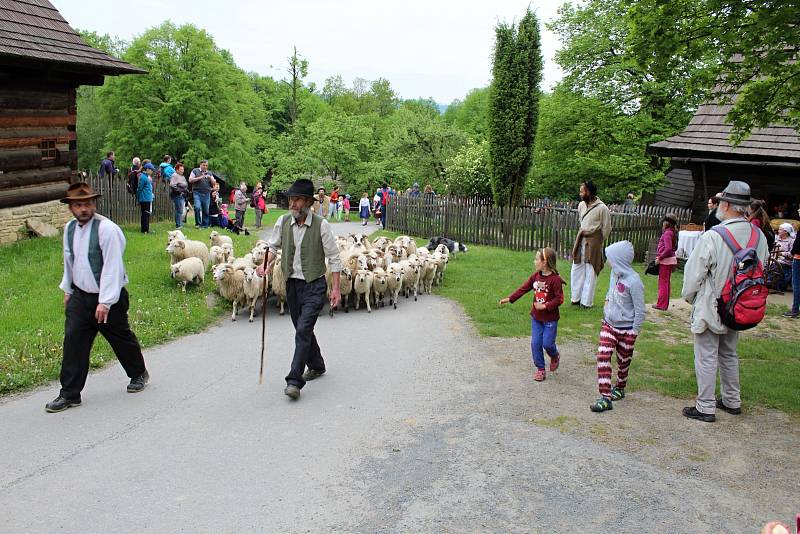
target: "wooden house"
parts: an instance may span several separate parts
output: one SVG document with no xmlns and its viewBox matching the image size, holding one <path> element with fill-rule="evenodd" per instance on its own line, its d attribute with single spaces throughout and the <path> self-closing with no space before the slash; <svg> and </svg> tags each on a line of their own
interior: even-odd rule
<svg viewBox="0 0 800 534">
<path fill-rule="evenodd" d="M 34 218 L 60 228 L 69 217 L 69 211 L 58 200 L 63 196 L 70 181 L 75 179 L 77 163 L 76 114 L 76 88 L 81 85 L 103 85 L 104 76 L 146 72 L 90 46 L 76 33 L 48 0 L 0 0 L 0 243 L 14 241 L 23 236 L 26 220 Z"/>
<path fill-rule="evenodd" d="M 755 128 L 750 136 L 734 148 L 729 141 L 732 127 L 724 121 L 731 105 L 704 104 L 700 106 L 687 127 L 679 134 L 648 146 L 648 151 L 659 156 L 671 158 L 672 169 L 667 175 L 667 185 L 655 193 L 654 201 L 655 205 L 667 205 L 683 208 L 692 207 L 692 220 L 699 223 L 707 213 L 707 199 L 724 189 L 729 181 L 735 179 L 745 181 L 750 185 L 753 197 L 766 200 L 771 207 L 787 202 L 791 205 L 796 205 L 800 199 L 800 138 L 797 131 L 786 125 L 772 125 L 766 128 Z"/>
</svg>

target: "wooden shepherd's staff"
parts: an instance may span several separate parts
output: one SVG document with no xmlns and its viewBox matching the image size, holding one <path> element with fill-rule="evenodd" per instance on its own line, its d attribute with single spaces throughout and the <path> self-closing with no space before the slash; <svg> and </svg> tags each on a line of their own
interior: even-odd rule
<svg viewBox="0 0 800 534">
<path fill-rule="evenodd" d="M 265 343 L 265 337 L 266 315 L 267 307 L 266 298 L 268 279 L 268 267 L 269 249 L 264 257 L 264 269 L 262 287 L 262 324 L 261 343 L 260 360 L 259 385 L 263 384 L 264 357 Z"/>
</svg>

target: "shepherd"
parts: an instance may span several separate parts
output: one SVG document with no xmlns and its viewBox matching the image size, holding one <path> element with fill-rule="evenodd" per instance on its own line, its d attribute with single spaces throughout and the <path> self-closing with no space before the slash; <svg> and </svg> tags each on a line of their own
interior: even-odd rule
<svg viewBox="0 0 800 534">
<path fill-rule="evenodd" d="M 287 281 L 286 297 L 295 331 L 295 350 L 289 373 L 286 377 L 286 386 L 284 393 L 292 399 L 297 400 L 306 382 L 321 377 L 326 371 L 326 365 L 314 332 L 314 327 L 326 300 L 327 285 L 325 277 L 327 258 L 332 274 L 332 285 L 329 302 L 331 308 L 337 307 L 341 299 L 339 285 L 342 266 L 331 225 L 324 217 L 311 211 L 311 207 L 315 200 L 313 183 L 307 179 L 298 179 L 287 192 L 290 213 L 281 216 L 277 221 L 268 240 L 269 251 L 264 265 L 259 267 L 258 274 L 270 272 L 279 248 L 283 251 L 280 267 Z"/>
<path fill-rule="evenodd" d="M 578 207 L 578 216 L 580 227 L 572 251 L 573 264 L 571 270 L 571 304 L 583 308 L 593 307 L 597 278 L 604 266 L 603 253 L 603 244 L 611 232 L 611 218 L 608 208 L 597 196 L 597 187 L 592 181 L 585 181 L 580 186 L 580 193 L 581 201 Z"/>
</svg>

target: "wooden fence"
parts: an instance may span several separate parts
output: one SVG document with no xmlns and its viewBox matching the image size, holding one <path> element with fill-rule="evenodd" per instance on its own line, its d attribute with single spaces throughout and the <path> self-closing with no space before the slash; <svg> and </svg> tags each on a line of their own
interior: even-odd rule
<svg viewBox="0 0 800 534">
<path fill-rule="evenodd" d="M 548 203 L 538 200 L 529 200 L 523 207 L 500 207 L 455 197 L 420 198 L 394 197 L 390 203 L 387 213 L 387 228 L 393 231 L 424 237 L 443 236 L 469 244 L 479 244 L 502 247 L 514 250 L 535 250 L 546 246 L 552 247 L 562 259 L 569 257 L 578 231 L 577 203 Z M 643 261 L 650 246 L 661 234 L 663 216 L 670 211 L 677 216 L 679 224 L 688 223 L 691 213 L 689 209 L 676 209 L 658 206 L 637 206 L 627 211 L 620 205 L 610 205 L 612 224 L 612 231 L 607 243 L 623 240 L 629 240 L 634 245 L 636 261 Z"/>
<path fill-rule="evenodd" d="M 101 178 L 91 173 L 86 176 L 85 181 L 90 184 L 93 190 L 102 194 L 97 203 L 98 205 L 97 212 L 109 218 L 118 224 L 138 224 L 140 220 L 140 207 L 135 197 L 127 192 L 124 170 L 120 169 L 123 176 Z M 154 184 L 154 193 L 155 199 L 153 203 L 151 215 L 151 222 L 170 220 L 174 220 L 174 205 L 169 196 L 168 186 L 162 181 Z"/>
</svg>

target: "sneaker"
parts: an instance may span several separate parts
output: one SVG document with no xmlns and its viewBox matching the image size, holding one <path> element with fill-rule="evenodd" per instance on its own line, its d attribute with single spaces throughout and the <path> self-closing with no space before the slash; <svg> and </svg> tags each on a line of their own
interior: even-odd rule
<svg viewBox="0 0 800 534">
<path fill-rule="evenodd" d="M 127 392 L 134 393 L 142 391 L 145 387 L 145 386 L 149 381 L 149 374 L 146 369 L 145 372 L 141 375 L 132 379 L 127 387 Z"/>
<path fill-rule="evenodd" d="M 47 413 L 55 413 L 63 411 L 71 407 L 77 406 L 81 405 L 81 399 L 74 400 L 68 399 L 60 395 L 52 401 L 47 403 L 45 407 Z"/>
<path fill-rule="evenodd" d="M 300 395 L 300 388 L 292 384 L 288 384 L 283 392 L 289 397 L 294 400 L 298 399 Z"/>
<path fill-rule="evenodd" d="M 613 409 L 613 404 L 611 399 L 606 397 L 601 397 L 596 400 L 594 404 L 590 405 L 590 410 L 593 412 L 601 412 L 611 410 Z"/>
<path fill-rule="evenodd" d="M 737 415 L 742 414 L 741 407 L 737 408 L 730 408 L 723 403 L 721 397 L 716 397 L 716 407 L 730 414 Z"/>
<path fill-rule="evenodd" d="M 326 372 L 325 369 L 321 370 L 315 370 L 309 368 L 301 377 L 306 381 L 310 381 L 320 377 Z"/>
<path fill-rule="evenodd" d="M 714 414 L 707 414 L 700 412 L 693 406 L 683 408 L 682 412 L 685 417 L 698 420 L 705 422 L 715 422 L 716 419 Z"/>
<path fill-rule="evenodd" d="M 534 376 L 534 380 L 540 382 L 545 380 L 546 378 L 546 373 L 544 369 L 537 369 L 537 370 Z"/>
<path fill-rule="evenodd" d="M 556 355 L 556 356 L 551 357 L 550 366 L 549 370 L 551 371 L 549 372 L 554 372 L 558 369 L 560 362 L 560 355 Z"/>
<path fill-rule="evenodd" d="M 611 398 L 613 401 L 617 401 L 621 400 L 625 398 L 625 393 L 624 388 L 614 387 L 611 391 Z"/>
<path fill-rule="evenodd" d="M 798 318 L 798 315 L 800 314 L 790 311 L 788 311 L 782 314 L 782 316 L 786 318 L 790 318 L 794 319 Z"/>
</svg>

